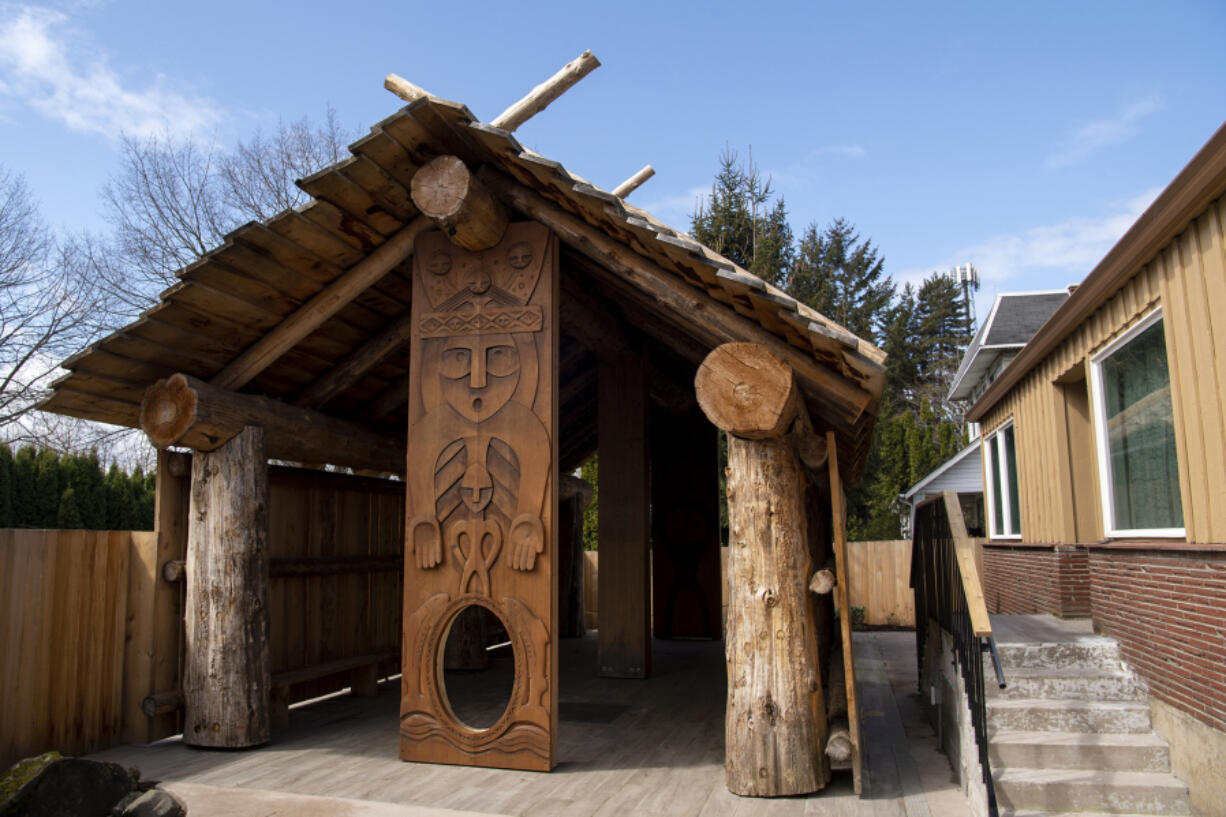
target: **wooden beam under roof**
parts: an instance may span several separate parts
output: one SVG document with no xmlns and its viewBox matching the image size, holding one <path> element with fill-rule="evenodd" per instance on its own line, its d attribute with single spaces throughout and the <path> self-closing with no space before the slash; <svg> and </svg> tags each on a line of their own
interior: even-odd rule
<svg viewBox="0 0 1226 817">
<path fill-rule="evenodd" d="M 309 408 L 316 408 L 325 404 L 334 397 L 354 384 L 368 372 L 409 341 L 412 327 L 412 308 L 406 310 L 372 338 L 343 359 L 303 391 L 293 401 L 294 405 Z"/>
<path fill-rule="evenodd" d="M 242 353 L 211 380 L 211 384 L 222 388 L 238 389 L 250 382 L 282 355 L 338 312 L 368 287 L 384 276 L 411 254 L 417 234 L 434 226 L 430 219 L 419 216 L 365 257 Z"/>
<path fill-rule="evenodd" d="M 791 346 L 753 322 L 701 293 L 647 259 L 626 248 L 600 230 L 555 206 L 528 188 L 487 166 L 478 173 L 488 186 L 519 211 L 543 223 L 559 234 L 567 244 L 597 262 L 597 268 L 604 268 L 653 297 L 662 308 L 658 311 L 713 346 L 726 342 L 744 340 L 761 343 L 792 366 L 800 377 L 812 385 L 811 392 L 824 408 L 823 416 L 842 431 L 849 430 L 873 401 L 873 395 L 841 376 L 820 365 L 810 356 Z"/>
</svg>

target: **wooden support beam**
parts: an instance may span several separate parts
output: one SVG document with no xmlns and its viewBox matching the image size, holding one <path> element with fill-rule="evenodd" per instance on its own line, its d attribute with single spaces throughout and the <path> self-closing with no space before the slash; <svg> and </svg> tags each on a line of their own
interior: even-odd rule
<svg viewBox="0 0 1226 817">
<path fill-rule="evenodd" d="M 303 391 L 294 401 L 294 405 L 305 408 L 318 408 L 362 378 L 367 372 L 409 341 L 412 325 L 411 309 L 405 311 L 371 339 L 343 359 Z"/>
<path fill-rule="evenodd" d="M 726 636 L 728 687 L 725 751 L 727 788 L 734 794 L 756 796 L 799 795 L 821 790 L 829 782 L 829 764 L 821 750 L 826 746 L 827 728 L 814 606 L 806 587 L 812 569 L 805 508 L 806 479 L 800 460 L 786 437 L 747 439 L 728 433 L 727 491 L 730 538 L 726 570 L 728 593 Z"/>
<path fill-rule="evenodd" d="M 624 181 L 612 191 L 613 195 L 623 199 L 655 175 L 654 169 L 649 163 L 636 173 Z"/>
<path fill-rule="evenodd" d="M 650 608 L 650 509 L 648 431 L 649 406 L 645 363 L 641 354 L 600 363 L 598 388 L 599 396 L 598 425 L 600 460 L 598 498 L 606 512 L 599 515 L 600 566 L 598 592 L 601 605 L 598 638 L 598 670 L 603 677 L 648 678 L 651 669 Z"/>
<path fill-rule="evenodd" d="M 226 389 L 238 389 L 247 384 L 298 343 L 338 312 L 351 301 L 411 255 L 416 237 L 421 232 L 433 228 L 433 222 L 428 217 L 419 216 L 391 237 L 286 318 L 277 326 L 249 347 L 211 379 L 211 384 Z"/>
<path fill-rule="evenodd" d="M 794 374 L 790 366 L 762 345 L 751 343 L 726 343 L 713 350 L 699 367 L 694 381 L 698 402 L 712 423 L 730 434 L 747 439 L 763 439 L 780 437 L 787 434 L 802 462 L 810 469 L 820 469 L 826 462 L 826 441 L 814 433 L 807 410 L 796 386 Z"/>
<path fill-rule="evenodd" d="M 248 425 L 264 428 L 266 449 L 270 458 L 306 462 L 321 462 L 402 474 L 405 467 L 404 440 L 380 433 L 355 422 L 339 419 L 308 409 L 291 406 L 275 399 L 230 391 L 182 374 L 175 374 L 150 386 L 146 392 L 141 407 L 141 428 L 158 449 L 178 444 L 201 452 L 215 450 L 237 435 Z"/>
<path fill-rule="evenodd" d="M 872 395 L 853 382 L 819 364 L 814 358 L 791 346 L 755 322 L 741 316 L 729 307 L 714 301 L 705 294 L 577 217 L 561 210 L 526 187 L 487 166 L 477 173 L 488 187 L 519 211 L 553 229 L 571 247 L 597 263 L 591 270 L 610 270 L 619 283 L 628 283 L 654 299 L 663 314 L 682 325 L 686 331 L 712 346 L 722 343 L 748 340 L 762 345 L 790 365 L 794 371 L 811 385 L 813 395 L 824 406 L 823 417 L 835 428 L 850 430 L 872 401 Z"/>
<path fill-rule="evenodd" d="M 414 175 L 411 182 L 411 197 L 421 212 L 443 231 L 456 246 L 475 252 L 494 247 L 501 241 L 509 220 L 509 214 L 505 206 L 486 189 L 459 157 L 443 154 L 431 160 Z"/>
<path fill-rule="evenodd" d="M 532 117 L 539 113 L 589 73 L 599 67 L 600 63 L 590 51 L 585 51 L 579 57 L 567 64 L 549 79 L 534 88 L 524 97 L 508 108 L 490 123 L 495 127 L 512 132 Z"/>
<path fill-rule="evenodd" d="M 187 557 L 186 624 L 187 657 L 183 683 L 185 707 L 184 742 L 193 746 L 240 748 L 264 744 L 270 739 L 270 659 L 268 639 L 268 564 L 267 539 L 268 473 L 263 428 L 247 427 L 217 450 L 193 456 Z"/>
<path fill-rule="evenodd" d="M 835 594 L 839 612 L 847 704 L 847 717 L 852 748 L 853 785 L 855 793 L 862 793 L 862 747 L 857 708 L 848 575 L 848 563 L 846 533 L 846 499 L 843 491 L 839 467 L 836 440 L 833 432 L 827 432 L 828 465 L 834 546 L 837 575 Z"/>
</svg>

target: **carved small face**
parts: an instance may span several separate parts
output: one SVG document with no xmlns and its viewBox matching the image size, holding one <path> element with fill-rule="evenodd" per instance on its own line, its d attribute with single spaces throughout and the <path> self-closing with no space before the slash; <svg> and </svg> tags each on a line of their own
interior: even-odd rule
<svg viewBox="0 0 1226 817">
<path fill-rule="evenodd" d="M 437 251 L 430 256 L 426 266 L 429 273 L 440 277 L 444 276 L 451 270 L 452 262 L 450 255 L 448 253 Z"/>
<path fill-rule="evenodd" d="M 474 294 L 479 294 L 488 290 L 491 284 L 491 277 L 487 271 L 481 266 L 473 266 L 461 270 L 458 274 L 460 286 L 466 288 Z"/>
<path fill-rule="evenodd" d="M 483 336 L 458 336 L 448 340 L 442 354 L 440 368 L 443 395 L 448 404 L 462 416 L 475 423 L 491 417 L 501 409 L 514 394 L 519 381 L 520 363 L 518 351 L 511 337 L 505 334 Z"/>
<path fill-rule="evenodd" d="M 510 266 L 517 270 L 526 268 L 532 260 L 532 250 L 529 244 L 521 241 L 515 243 L 508 249 L 507 260 Z"/>
</svg>

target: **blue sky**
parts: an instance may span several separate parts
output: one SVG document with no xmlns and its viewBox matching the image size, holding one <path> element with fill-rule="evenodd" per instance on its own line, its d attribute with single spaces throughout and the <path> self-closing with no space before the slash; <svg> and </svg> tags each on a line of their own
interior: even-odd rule
<svg viewBox="0 0 1226 817">
<path fill-rule="evenodd" d="M 586 48 L 604 65 L 518 132 L 522 142 L 608 189 L 648 162 L 658 174 L 631 199 L 675 226 L 686 228 L 697 197 L 708 188 L 725 144 L 752 158 L 784 197 L 795 229 L 844 216 L 878 245 L 891 275 L 905 281 L 970 260 L 984 277 L 979 314 L 996 292 L 1059 287 L 1081 279 L 1226 118 L 1226 3 L 1015 3 L 1011 4 L 827 3 L 397 3 L 123 2 L 0 4 L 0 165 L 24 175 L 52 225 L 68 230 L 104 228 L 99 189 L 117 166 L 117 137 L 165 128 L 224 143 L 333 106 L 344 124 L 362 132 L 402 104 L 381 86 L 392 71 L 489 119 Z"/>
</svg>

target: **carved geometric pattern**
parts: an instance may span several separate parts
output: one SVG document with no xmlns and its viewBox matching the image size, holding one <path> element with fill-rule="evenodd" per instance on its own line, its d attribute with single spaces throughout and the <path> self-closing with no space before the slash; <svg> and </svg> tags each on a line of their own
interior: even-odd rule
<svg viewBox="0 0 1226 817">
<path fill-rule="evenodd" d="M 554 612 L 554 522 L 557 480 L 553 422 L 556 387 L 556 239 L 539 223 L 510 224 L 500 245 L 478 253 L 458 249 L 440 231 L 419 235 L 415 249 L 408 448 L 405 602 L 400 755 L 403 759 L 548 771 L 554 761 L 556 715 Z M 448 702 L 440 664 L 452 619 L 473 603 L 486 608 L 499 618 L 513 643 L 515 674 L 511 703 L 500 719 L 487 729 L 472 729 L 457 719 Z"/>
</svg>

